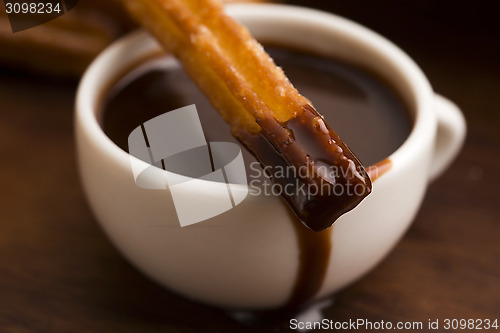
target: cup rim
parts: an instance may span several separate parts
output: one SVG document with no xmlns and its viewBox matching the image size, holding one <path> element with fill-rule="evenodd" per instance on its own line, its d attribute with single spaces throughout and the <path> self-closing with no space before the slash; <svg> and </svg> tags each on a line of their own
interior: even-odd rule
<svg viewBox="0 0 500 333">
<path fill-rule="evenodd" d="M 276 4 L 232 4 L 226 6 L 226 12 L 237 20 L 244 17 L 257 17 L 261 19 L 272 20 L 287 19 L 295 22 L 337 31 L 350 38 L 359 40 L 364 44 L 377 51 L 398 68 L 411 88 L 412 93 L 416 102 L 412 126 L 410 133 L 404 142 L 393 152 L 388 157 L 392 163 L 392 170 L 403 167 L 413 155 L 412 151 L 418 147 L 429 128 L 436 128 L 436 120 L 432 112 L 432 90 L 430 84 L 420 68 L 404 51 L 381 35 L 355 22 L 331 13 L 299 6 Z M 124 167 L 129 167 L 131 155 L 123 150 L 108 137 L 101 126 L 98 117 L 99 113 L 97 107 L 102 101 L 104 90 L 115 78 L 116 74 L 133 65 L 133 61 L 124 62 L 118 66 L 114 65 L 123 52 L 129 52 L 132 48 L 140 60 L 153 52 L 150 43 L 157 44 L 152 38 L 145 38 L 149 35 L 146 31 L 139 29 L 128 34 L 115 41 L 97 56 L 86 70 L 78 86 L 75 107 L 75 127 L 84 127 L 88 131 L 92 133 L 91 137 L 107 155 L 116 160 Z M 115 66 L 114 76 L 109 70 L 102 75 L 102 69 L 108 69 Z M 148 46 L 147 50 L 138 46 Z M 215 181 L 204 180 L 211 183 Z M 140 163 L 147 163 L 139 160 Z"/>
</svg>

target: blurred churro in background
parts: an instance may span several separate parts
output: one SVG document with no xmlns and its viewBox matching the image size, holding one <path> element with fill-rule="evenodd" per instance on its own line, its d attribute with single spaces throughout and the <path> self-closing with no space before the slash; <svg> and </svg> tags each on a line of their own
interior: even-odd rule
<svg viewBox="0 0 500 333">
<path fill-rule="evenodd" d="M 79 2 L 75 8 L 63 16 L 33 28 L 13 33 L 5 10 L 0 11 L 0 68 L 19 70 L 27 72 L 33 72 L 56 77 L 79 77 L 97 54 L 113 41 L 136 26 L 121 7 L 112 0 L 85 0 Z M 224 0 L 228 3 L 245 2 L 264 2 L 260 0 Z"/>
</svg>

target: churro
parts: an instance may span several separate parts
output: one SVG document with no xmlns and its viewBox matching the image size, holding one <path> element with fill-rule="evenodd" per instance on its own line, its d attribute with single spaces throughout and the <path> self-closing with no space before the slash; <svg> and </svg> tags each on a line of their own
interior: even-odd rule
<svg viewBox="0 0 500 333">
<path fill-rule="evenodd" d="M 168 51 L 173 53 L 182 63 L 186 71 L 210 100 L 214 106 L 231 126 L 233 134 L 253 153 L 262 165 L 266 167 L 273 182 L 289 190 L 282 192 L 283 196 L 298 217 L 313 230 L 322 230 L 330 226 L 339 216 L 355 207 L 371 190 L 371 181 L 363 166 L 336 133 L 328 126 L 309 100 L 298 92 L 282 71 L 244 27 L 225 14 L 221 3 L 216 0 L 121 0 L 133 18 L 149 30 Z M 290 177 L 276 177 L 271 170 L 286 169 Z"/>
</svg>

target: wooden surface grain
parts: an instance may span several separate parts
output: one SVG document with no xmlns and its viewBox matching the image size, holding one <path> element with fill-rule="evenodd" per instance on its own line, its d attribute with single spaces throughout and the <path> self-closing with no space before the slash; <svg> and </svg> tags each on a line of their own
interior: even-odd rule
<svg viewBox="0 0 500 333">
<path fill-rule="evenodd" d="M 9 71 L 2 68 L 0 79 L 0 332 L 286 332 L 286 322 L 272 326 L 254 327 L 237 324 L 221 311 L 189 301 L 165 291 L 138 272 L 120 256 L 103 234 L 91 213 L 84 198 L 75 163 L 72 112 L 76 82 L 65 82 Z M 468 125 L 468 136 L 463 150 L 451 168 L 430 187 L 413 225 L 388 258 L 369 274 L 337 295 L 335 304 L 325 310 L 326 318 L 338 321 L 361 318 L 376 321 L 423 321 L 450 318 L 481 318 L 500 319 L 500 194 L 500 85 L 500 48 L 499 25 L 494 22 L 495 1 L 475 7 L 436 5 L 429 1 L 414 3 L 390 1 L 383 9 L 374 3 L 361 9 L 348 0 L 329 5 L 328 9 L 354 19 L 387 36 L 405 49 L 425 71 L 437 92 L 449 97 L 463 109 Z M 325 2 L 311 1 L 312 6 L 325 7 Z"/>
</svg>

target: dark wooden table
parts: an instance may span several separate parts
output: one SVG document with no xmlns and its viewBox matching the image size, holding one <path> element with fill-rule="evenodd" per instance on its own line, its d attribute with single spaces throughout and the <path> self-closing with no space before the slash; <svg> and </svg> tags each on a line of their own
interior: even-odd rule
<svg viewBox="0 0 500 333">
<path fill-rule="evenodd" d="M 338 294 L 335 305 L 325 310 L 325 317 L 338 321 L 365 319 L 376 321 L 424 321 L 449 318 L 481 318 L 500 319 L 500 178 L 497 173 L 500 169 L 500 26 L 496 23 L 497 3 L 492 1 L 475 6 L 445 2 L 438 5 L 429 1 L 372 3 L 357 8 L 353 2 L 345 0 L 328 5 L 330 10 L 358 21 L 389 37 L 416 59 L 430 79 L 436 91 L 455 101 L 464 111 L 468 124 L 468 135 L 465 147 L 454 164 L 444 176 L 431 185 L 419 214 L 409 232 L 385 261 L 363 279 Z M 84 199 L 76 168 L 72 120 L 72 112 L 76 81 L 59 81 L 0 69 L 0 265 L 0 332 L 286 332 L 286 324 L 256 328 L 238 324 L 216 309 L 193 303 L 164 290 L 139 273 L 118 254 L 99 228 Z M 325 6 L 323 2 L 313 1 L 312 6 Z"/>
</svg>

